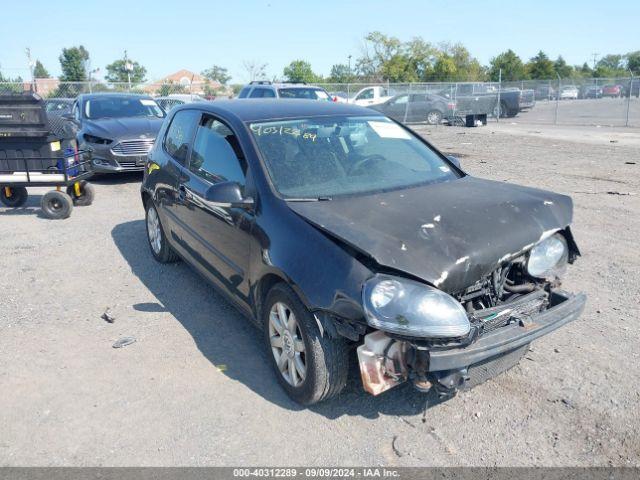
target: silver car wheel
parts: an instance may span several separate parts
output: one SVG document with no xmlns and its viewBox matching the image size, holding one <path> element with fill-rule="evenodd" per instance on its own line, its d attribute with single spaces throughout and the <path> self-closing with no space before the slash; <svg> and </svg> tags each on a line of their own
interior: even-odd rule
<svg viewBox="0 0 640 480">
<path fill-rule="evenodd" d="M 157 212 L 155 207 L 151 206 L 148 210 L 147 217 L 147 231 L 150 244 L 153 251 L 156 255 L 160 255 L 162 244 L 161 246 L 162 236 L 161 229 L 159 220 Z"/>
<path fill-rule="evenodd" d="M 306 362 L 305 347 L 301 332 L 294 313 L 287 305 L 281 302 L 276 302 L 272 307 L 269 314 L 269 336 L 271 349 L 279 371 L 285 380 L 294 387 L 300 386 L 306 377 Z"/>
</svg>

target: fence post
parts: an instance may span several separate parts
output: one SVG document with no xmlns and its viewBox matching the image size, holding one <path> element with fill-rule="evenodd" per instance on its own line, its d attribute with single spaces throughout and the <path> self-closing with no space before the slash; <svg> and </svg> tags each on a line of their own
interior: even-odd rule
<svg viewBox="0 0 640 480">
<path fill-rule="evenodd" d="M 554 119 L 554 125 L 557 125 L 558 115 L 558 110 L 560 97 L 561 81 L 559 74 L 557 74 L 558 80 L 558 88 L 556 94 L 556 103 Z"/>
<path fill-rule="evenodd" d="M 495 111 L 497 112 L 496 119 L 497 123 L 499 123 L 499 119 L 502 112 L 501 111 L 501 80 L 502 70 L 500 67 L 499 71 L 498 88 L 498 94 L 497 98 L 496 109 Z"/>
<path fill-rule="evenodd" d="M 629 68 L 630 76 L 631 74 L 630 80 L 627 103 L 626 116 L 626 121 L 625 126 L 628 127 L 629 125 L 629 120 L 630 104 L 633 88 L 633 84 L 634 76 L 633 78 L 633 73 Z"/>
<path fill-rule="evenodd" d="M 404 118 L 403 123 L 406 123 L 408 114 L 409 103 L 411 99 L 412 87 L 412 83 L 409 83 L 409 90 L 407 98 L 407 103 L 406 101 L 405 107 Z"/>
</svg>

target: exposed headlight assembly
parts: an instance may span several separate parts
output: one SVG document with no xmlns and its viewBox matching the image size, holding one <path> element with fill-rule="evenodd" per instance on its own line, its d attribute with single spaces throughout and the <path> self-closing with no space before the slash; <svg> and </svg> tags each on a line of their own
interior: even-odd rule
<svg viewBox="0 0 640 480">
<path fill-rule="evenodd" d="M 569 257 L 567 242 L 564 235 L 557 233 L 535 245 L 529 254 L 527 262 L 527 272 L 532 276 L 538 278 L 547 278 L 556 277 L 563 273 Z"/>
<path fill-rule="evenodd" d="M 85 141 L 89 143 L 105 145 L 112 143 L 112 140 L 88 134 L 84 134 L 83 136 Z"/>
<path fill-rule="evenodd" d="M 373 327 L 387 332 L 414 337 L 426 337 L 449 338 L 465 336 L 470 332 L 470 324 L 465 310 L 459 302 L 449 295 L 435 288 L 417 282 L 402 278 L 383 275 L 377 275 L 365 283 L 363 290 L 363 303 L 368 323 Z"/>
</svg>

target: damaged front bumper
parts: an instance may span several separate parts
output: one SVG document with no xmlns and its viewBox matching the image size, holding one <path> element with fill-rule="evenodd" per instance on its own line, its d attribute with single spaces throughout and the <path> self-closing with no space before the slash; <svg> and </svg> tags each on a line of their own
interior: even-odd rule
<svg viewBox="0 0 640 480">
<path fill-rule="evenodd" d="M 471 343 L 466 345 L 429 347 L 408 341 L 394 340 L 379 330 L 366 336 L 365 343 L 357 349 L 364 388 L 370 393 L 377 395 L 411 378 L 417 389 L 424 391 L 434 388 L 441 395 L 450 395 L 459 389 L 470 388 L 499 374 L 518 363 L 531 342 L 578 318 L 585 308 L 586 295 L 569 293 L 561 291 L 553 291 L 548 295 L 549 306 L 543 311 L 482 334 Z"/>
<path fill-rule="evenodd" d="M 459 369 L 469 366 L 514 350 L 530 343 L 534 340 L 549 333 L 578 318 L 583 311 L 586 301 L 586 294 L 571 294 L 564 292 L 551 292 L 550 307 L 525 321 L 508 325 L 483 335 L 470 345 L 461 348 L 433 351 L 429 351 L 429 372 Z"/>
</svg>

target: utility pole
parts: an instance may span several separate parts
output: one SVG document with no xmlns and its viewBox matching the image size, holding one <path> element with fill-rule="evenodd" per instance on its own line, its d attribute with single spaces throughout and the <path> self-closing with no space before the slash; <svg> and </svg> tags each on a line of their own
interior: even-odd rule
<svg viewBox="0 0 640 480">
<path fill-rule="evenodd" d="M 128 59 L 127 55 L 127 51 L 125 49 L 124 54 L 124 66 L 126 73 L 127 71 L 128 85 L 128 90 L 131 91 L 131 73 L 133 70 L 133 65 Z"/>
<path fill-rule="evenodd" d="M 596 68 L 597 58 L 599 54 L 600 53 L 592 53 L 593 61 L 593 70 L 595 71 Z"/>
<path fill-rule="evenodd" d="M 25 50 L 26 55 L 28 60 L 28 64 L 30 72 L 32 87 L 35 92 L 35 85 L 34 68 L 35 64 L 32 60 L 30 48 L 28 46 Z"/>
</svg>

